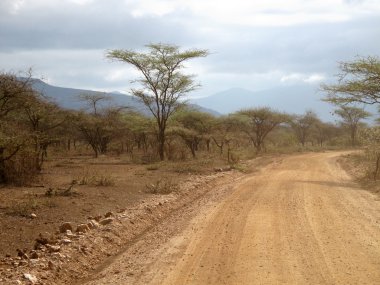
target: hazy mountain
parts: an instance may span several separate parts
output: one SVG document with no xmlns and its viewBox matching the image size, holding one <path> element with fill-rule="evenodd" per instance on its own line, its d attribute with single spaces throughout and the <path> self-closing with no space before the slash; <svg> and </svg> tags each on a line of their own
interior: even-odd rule
<svg viewBox="0 0 380 285">
<path fill-rule="evenodd" d="M 78 100 L 78 95 L 83 94 L 96 94 L 100 92 L 95 91 L 80 89 L 67 88 L 54 86 L 48 84 L 38 79 L 34 79 L 32 84 L 34 89 L 40 92 L 45 96 L 53 101 L 63 108 L 70 109 L 79 110 L 87 107 L 83 101 Z M 114 105 L 121 106 L 125 106 L 142 113 L 150 116 L 149 110 L 136 98 L 132 96 L 120 93 L 121 92 L 113 91 L 115 92 L 105 93 L 111 97 L 111 101 L 103 101 L 102 106 L 110 106 Z M 196 105 L 190 104 L 192 108 L 215 115 L 220 115 L 219 113 L 213 110 Z"/>
<path fill-rule="evenodd" d="M 315 86 L 307 85 L 299 85 L 295 86 L 289 86 L 258 91 L 252 91 L 240 88 L 233 88 L 207 97 L 190 100 L 190 106 L 198 110 L 218 116 L 221 114 L 228 114 L 246 108 L 268 106 L 276 110 L 291 113 L 301 114 L 310 109 L 315 111 L 322 120 L 333 121 L 338 119 L 330 114 L 335 107 L 325 102 L 321 101 L 324 95 L 320 92 L 318 92 Z M 78 94 L 95 94 L 99 92 L 89 90 L 58 87 L 50 85 L 40 80 L 33 80 L 33 88 L 40 92 L 64 108 L 77 110 L 86 108 L 86 104 L 78 100 Z M 113 99 L 102 104 L 104 105 L 111 105 L 126 106 L 144 114 L 150 115 L 149 111 L 137 98 L 114 91 L 115 92 L 105 93 Z M 375 107 L 368 106 L 366 110 L 373 113 L 377 113 Z"/>
<path fill-rule="evenodd" d="M 259 91 L 254 91 L 238 88 L 234 88 L 213 95 L 208 97 L 193 100 L 193 102 L 204 107 L 211 108 L 223 114 L 231 113 L 244 108 L 268 106 L 279 111 L 284 111 L 288 113 L 296 113 L 300 114 L 310 109 L 314 110 L 323 120 L 333 120 L 331 113 L 334 107 L 325 102 L 321 101 L 323 94 L 317 91 L 315 86 L 305 85 L 299 85 L 297 86 L 290 86 Z"/>
</svg>

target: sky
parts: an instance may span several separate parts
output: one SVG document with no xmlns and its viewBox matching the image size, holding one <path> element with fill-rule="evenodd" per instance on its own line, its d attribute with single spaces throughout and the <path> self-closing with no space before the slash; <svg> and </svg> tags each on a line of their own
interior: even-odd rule
<svg viewBox="0 0 380 285">
<path fill-rule="evenodd" d="M 107 51 L 113 49 L 130 49 L 145 51 L 144 45 L 151 43 L 165 43 L 177 45 L 184 49 L 191 48 L 207 49 L 211 54 L 206 58 L 195 59 L 187 64 L 184 72 L 197 75 L 196 79 L 203 87 L 190 95 L 194 97 L 205 96 L 231 88 L 245 88 L 253 91 L 292 85 L 313 85 L 317 89 L 321 82 L 333 82 L 338 71 L 338 62 L 354 60 L 358 56 L 380 56 L 380 0 L 238 0 L 40 0 L 0 0 L 0 72 L 18 72 L 32 68 L 35 76 L 44 79 L 47 83 L 58 86 L 107 91 L 128 91 L 131 86 L 131 81 L 140 75 L 128 64 L 112 62 L 104 57 Z"/>
</svg>

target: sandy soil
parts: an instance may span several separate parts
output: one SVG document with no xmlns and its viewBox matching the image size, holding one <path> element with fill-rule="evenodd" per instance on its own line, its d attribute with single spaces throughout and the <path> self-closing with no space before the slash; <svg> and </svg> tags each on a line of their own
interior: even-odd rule
<svg viewBox="0 0 380 285">
<path fill-rule="evenodd" d="M 278 159 L 259 171 L 239 180 L 224 183 L 199 200 L 185 207 L 107 263 L 96 270 L 88 280 L 81 280 L 78 284 L 266 284 L 380 284 L 380 202 L 378 197 L 360 188 L 338 165 L 337 157 L 343 153 L 328 153 L 305 154 Z"/>
</svg>

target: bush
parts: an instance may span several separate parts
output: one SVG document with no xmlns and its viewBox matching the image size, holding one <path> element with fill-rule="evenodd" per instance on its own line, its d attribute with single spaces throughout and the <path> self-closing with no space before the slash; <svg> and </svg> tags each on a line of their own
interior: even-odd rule
<svg viewBox="0 0 380 285">
<path fill-rule="evenodd" d="M 40 172 L 38 169 L 38 164 L 35 153 L 31 151 L 24 149 L 18 153 L 13 157 L 5 162 L 5 178 L 8 184 L 13 184 L 19 186 L 27 185 L 35 181 L 37 176 Z"/>
</svg>

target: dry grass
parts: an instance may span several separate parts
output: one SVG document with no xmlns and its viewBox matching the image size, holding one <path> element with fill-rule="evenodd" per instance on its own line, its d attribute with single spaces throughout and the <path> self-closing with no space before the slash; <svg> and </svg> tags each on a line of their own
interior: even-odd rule
<svg viewBox="0 0 380 285">
<path fill-rule="evenodd" d="M 73 179 L 78 185 L 99 186 L 107 187 L 110 186 L 115 186 L 116 184 L 116 179 L 111 175 L 107 173 L 100 173 L 96 171 L 88 169 L 84 169 L 81 174 L 80 174 Z"/>
<path fill-rule="evenodd" d="M 12 216 L 29 217 L 32 212 L 40 208 L 41 206 L 40 201 L 31 195 L 28 195 L 28 196 L 27 200 L 23 201 L 16 201 L 12 202 L 10 206 L 6 208 L 6 214 Z"/>
<path fill-rule="evenodd" d="M 361 152 L 351 154 L 340 157 L 339 162 L 344 169 L 364 188 L 379 195 L 380 195 L 380 180 L 373 180 L 373 171 L 374 163 L 371 157 L 369 157 L 367 153 Z"/>
<path fill-rule="evenodd" d="M 166 179 L 162 178 L 163 179 L 158 179 L 156 182 L 152 183 L 146 185 L 146 193 L 155 194 L 169 194 L 177 190 L 179 186 L 170 179 Z"/>
</svg>

